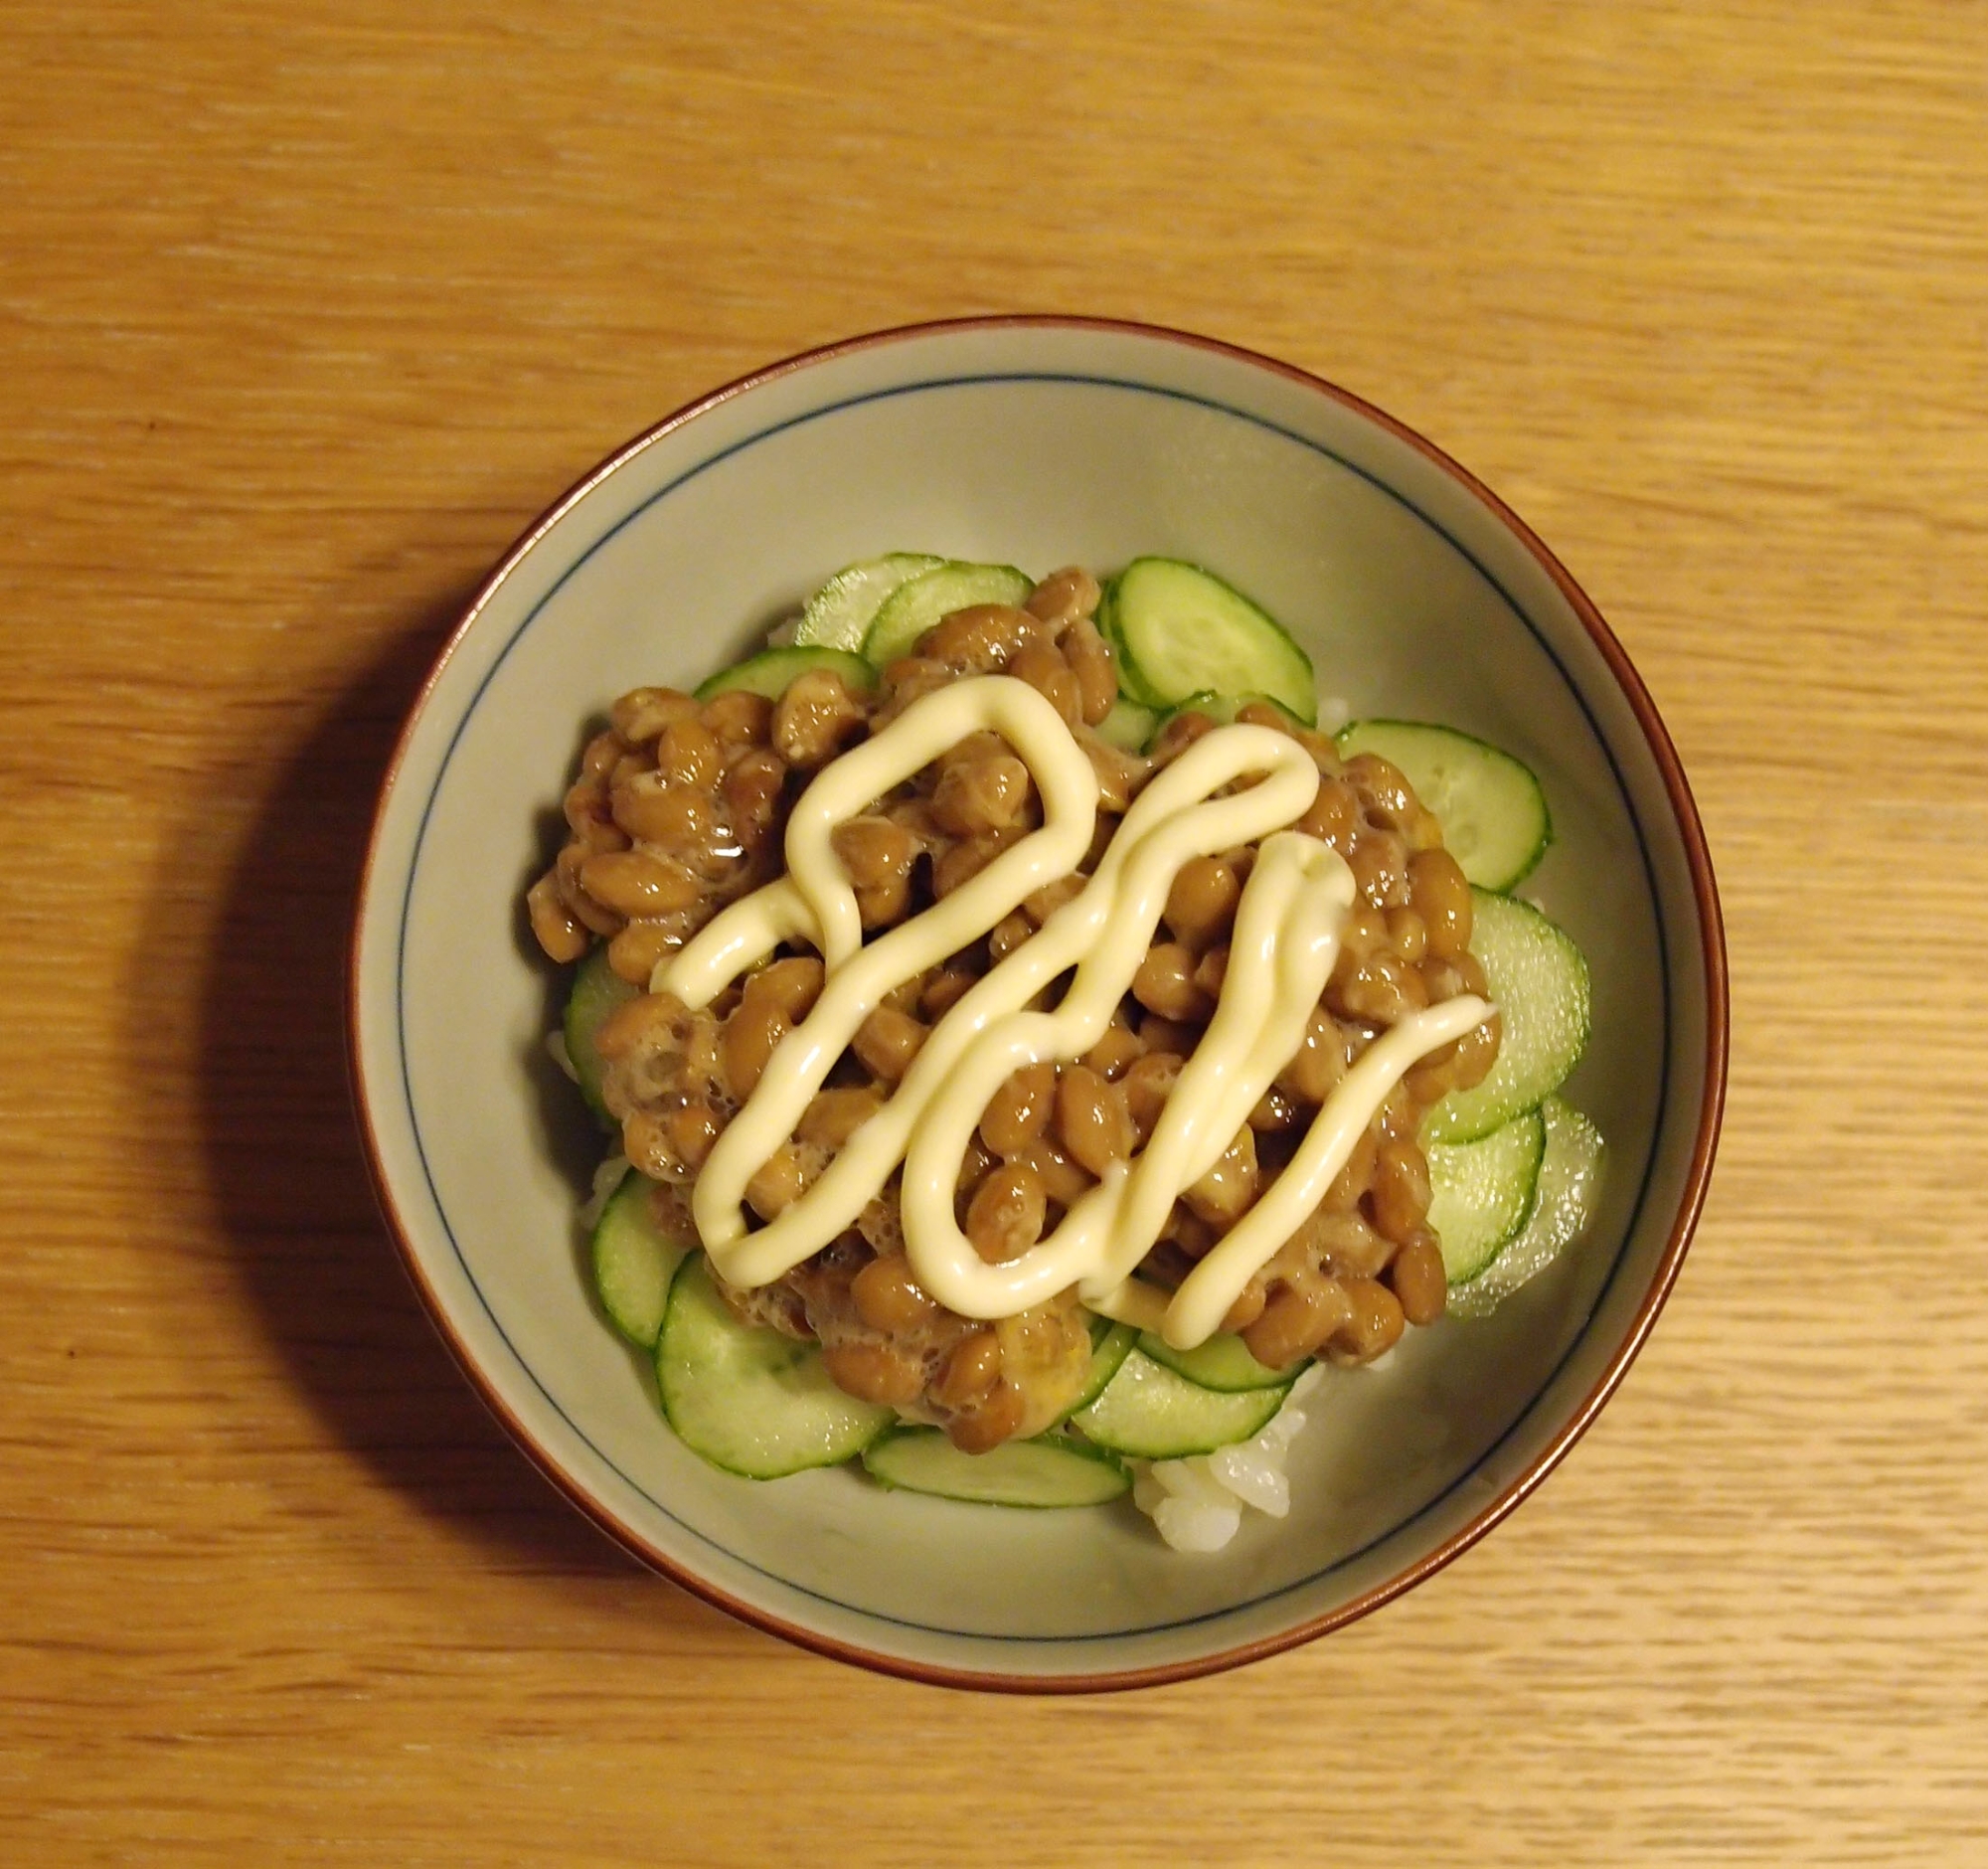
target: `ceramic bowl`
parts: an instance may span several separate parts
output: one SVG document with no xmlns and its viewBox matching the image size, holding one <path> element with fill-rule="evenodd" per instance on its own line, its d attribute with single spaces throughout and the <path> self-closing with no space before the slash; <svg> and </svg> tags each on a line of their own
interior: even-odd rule
<svg viewBox="0 0 1988 1869">
<path fill-rule="evenodd" d="M 383 1207 L 422 1301 L 476 1389 L 543 1472 L 608 1535 L 677 1583 L 758 1626 L 840 1658 L 933 1681 L 1038 1691 L 1136 1685 L 1232 1666 L 1327 1631 L 1395 1597 L 1472 1544 L 1535 1487 L 1598 1412 L 1651 1327 L 1682 1260 L 1710 1173 L 1725 1077 L 1725 963 L 1709 856 L 1680 765 L 1646 691 L 1594 607 L 1536 537 L 1469 474 L 1402 425 L 1325 382 L 1230 346 L 1155 329 L 1067 319 L 990 319 L 881 333 L 783 363 L 711 395 L 647 431 L 581 480 L 503 558 L 442 654 L 407 725 L 384 786 L 359 905 L 351 977 L 351 1045 L 358 1104 Z M 544 1049 L 560 990 L 525 930 L 520 896 L 558 844 L 558 806 L 586 724 L 634 684 L 689 685 L 749 649 L 827 574 L 857 558 L 910 549 L 1032 567 L 1113 567 L 1152 552 L 1215 567 L 1286 623 L 1350 711 L 1447 722 L 1516 753 L 1544 778 L 1558 841 L 1525 890 L 1574 934 L 1593 969 L 1594 1038 L 1567 1094 L 1600 1123 L 1611 1148 L 1604 1207 L 1585 1245 L 1489 1318 L 1413 1331 L 1382 1369 L 1331 1373 L 1291 1458 L 1293 1509 L 1209 1557 L 1170 1552 L 1132 1505 L 1030 1513 L 881 1491 L 848 1469 L 758 1484 L 712 1470 L 660 1421 L 650 1373 L 609 1330 L 590 1299 L 575 1213 L 600 1142 Z"/>
</svg>

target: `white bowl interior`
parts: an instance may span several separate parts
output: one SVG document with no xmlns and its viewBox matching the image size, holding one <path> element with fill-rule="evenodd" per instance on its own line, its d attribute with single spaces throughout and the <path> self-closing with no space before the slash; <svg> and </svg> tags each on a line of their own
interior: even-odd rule
<svg viewBox="0 0 1988 1869">
<path fill-rule="evenodd" d="M 1561 1429 L 1630 1329 L 1666 1249 L 1697 1135 L 1708 1022 L 1696 905 L 1658 764 L 1607 665 L 1546 568 L 1460 481 L 1401 438 L 1313 387 L 1232 355 L 1128 331 L 994 327 L 911 336 L 780 374 L 649 441 L 559 514 L 488 596 L 415 720 L 380 826 L 360 930 L 357 1047 L 381 1172 L 430 1297 L 513 1420 L 623 1534 L 759 1614 L 891 1660 L 993 1675 L 1089 1675 L 1175 1666 L 1272 1637 L 1379 1587 L 1471 1522 Z M 1593 969 L 1595 1039 L 1567 1094 L 1600 1123 L 1611 1147 L 1604 1214 L 1582 1249 L 1488 1319 L 1414 1332 L 1382 1368 L 1330 1373 L 1292 1457 L 1294 1510 L 1281 1524 L 1258 1517 L 1213 1558 L 1168 1552 L 1133 1508 L 1024 1514 L 881 1492 L 846 1470 L 757 1485 L 707 1468 L 660 1424 L 648 1371 L 605 1327 L 588 1295 L 574 1211 L 599 1141 L 543 1049 L 555 988 L 521 924 L 520 893 L 557 847 L 557 806 L 587 723 L 637 682 L 687 685 L 746 650 L 832 569 L 894 548 L 1102 571 L 1148 551 L 1203 561 L 1257 597 L 1308 646 L 1324 692 L 1363 712 L 1447 722 L 1511 750 L 1545 777 L 1558 841 L 1524 891 L 1573 932 Z"/>
</svg>

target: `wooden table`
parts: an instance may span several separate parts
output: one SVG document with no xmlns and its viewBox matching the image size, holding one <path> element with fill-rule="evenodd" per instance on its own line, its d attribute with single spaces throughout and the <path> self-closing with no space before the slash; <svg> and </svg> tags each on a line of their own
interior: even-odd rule
<svg viewBox="0 0 1988 1869">
<path fill-rule="evenodd" d="M 0 1452 L 0 1858 L 9 1863 L 983 1863 L 1960 1864 L 1988 1842 L 1988 40 L 1969 0 L 1816 3 L 1133 7 L 1092 0 L 604 6 L 15 0 L 0 12 L 0 434 L 5 821 Z M 1233 1676 L 1090 1703 L 1010 1703 L 875 1679 L 763 1639 L 637 1570 L 562 1504 L 481 1413 L 418 1314 L 374 1213 L 347 1113 L 338 995 L 354 866 L 381 762 L 427 659 L 482 570 L 544 502 L 610 446 L 707 385 L 819 340 L 929 315 L 1018 308 L 1110 312 L 1205 330 L 1319 370 L 1417 425 L 1508 494 L 1584 580 L 1651 683 L 1698 789 L 1726 893 L 1736 1014 L 1732 1104 L 1709 1213 L 1663 1325 L 1602 1422 L 1516 1520 L 1427 1587 L 1343 1634 Z"/>
</svg>

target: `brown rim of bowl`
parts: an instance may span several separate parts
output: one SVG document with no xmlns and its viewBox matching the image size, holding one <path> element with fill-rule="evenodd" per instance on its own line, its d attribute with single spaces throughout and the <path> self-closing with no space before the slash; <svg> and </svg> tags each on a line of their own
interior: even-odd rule
<svg viewBox="0 0 1988 1869">
<path fill-rule="evenodd" d="M 638 1561 L 741 1621 L 827 1657 L 928 1685 L 1008 1693 L 1071 1694 L 1155 1686 L 1222 1672 L 1301 1645 L 1378 1610 L 1448 1564 L 1493 1529 L 1540 1485 L 1591 1424 L 1639 1352 L 1674 1285 L 1706 1198 L 1723 1114 L 1728 1065 L 1729 1013 L 1727 956 L 1718 893 L 1700 816 L 1672 741 L 1639 674 L 1597 608 L 1543 541 L 1485 484 L 1421 435 L 1363 399 L 1305 370 L 1220 340 L 1130 320 L 1060 314 L 1002 314 L 895 326 L 802 352 L 727 383 L 677 410 L 589 470 L 527 527 L 474 595 L 416 693 L 383 775 L 359 879 L 347 967 L 346 1058 L 355 1110 L 374 1193 L 410 1280 L 441 1339 L 476 1394 L 532 1463 L 576 1509 Z M 1708 1044 L 1697 1131 L 1682 1198 L 1651 1284 L 1597 1380 L 1525 1470 L 1464 1526 L 1401 1572 L 1338 1608 L 1274 1634 L 1191 1660 L 1107 1672 L 1039 1676 L 951 1667 L 874 1651 L 800 1625 L 734 1597 L 651 1545 L 585 1493 L 513 1412 L 470 1355 L 425 1276 L 384 1173 L 360 1061 L 357 1021 L 361 931 L 388 801 L 414 730 L 448 661 L 498 589 L 551 526 L 613 471 L 663 437 L 746 392 L 833 359 L 906 340 L 970 331 L 1083 330 L 1187 346 L 1260 369 L 1339 404 L 1415 450 L 1489 509 L 1545 570 L 1580 621 L 1614 677 L 1654 757 L 1684 847 L 1700 928 Z"/>
</svg>

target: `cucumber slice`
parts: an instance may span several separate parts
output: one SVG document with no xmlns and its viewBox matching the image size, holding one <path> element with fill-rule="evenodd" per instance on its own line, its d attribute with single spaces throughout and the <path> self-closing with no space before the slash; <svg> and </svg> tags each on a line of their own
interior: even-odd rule
<svg viewBox="0 0 1988 1869">
<path fill-rule="evenodd" d="M 1223 1395 L 1200 1386 L 1135 1349 L 1096 1400 L 1071 1417 L 1072 1424 L 1096 1444 L 1127 1455 L 1161 1460 L 1199 1454 L 1255 1437 L 1281 1406 L 1290 1385 Z"/>
<path fill-rule="evenodd" d="M 743 689 L 776 701 L 796 677 L 812 668 L 826 668 L 837 674 L 852 692 L 864 692 L 876 686 L 877 670 L 861 656 L 829 647 L 796 645 L 768 649 L 710 677 L 695 690 L 695 698 L 704 701 L 724 692 Z"/>
<path fill-rule="evenodd" d="M 563 1030 L 568 1056 L 588 1106 L 607 1128 L 619 1128 L 602 1102 L 601 1088 L 604 1066 L 593 1044 L 593 1037 L 610 1012 L 627 1000 L 638 995 L 641 989 L 614 973 L 608 963 L 604 946 L 596 946 L 579 962 L 564 1013 Z"/>
<path fill-rule="evenodd" d="M 1226 1394 L 1273 1388 L 1286 1389 L 1311 1359 L 1304 1358 L 1282 1370 L 1272 1370 L 1256 1360 L 1239 1335 L 1219 1333 L 1189 1351 L 1176 1350 L 1153 1331 L 1139 1335 L 1138 1348 L 1144 1355 L 1205 1389 Z"/>
<path fill-rule="evenodd" d="M 1474 888 L 1472 950 L 1484 967 L 1491 995 L 1503 1017 L 1499 1055 L 1487 1079 L 1471 1090 L 1451 1093 L 1434 1105 L 1424 1123 L 1426 1141 L 1455 1144 L 1485 1136 L 1559 1088 L 1578 1060 L 1588 1037 L 1590 1013 L 1589 981 L 1585 962 L 1572 939 L 1540 912 L 1517 899 Z"/>
<path fill-rule="evenodd" d="M 1158 737 L 1175 718 L 1186 713 L 1202 713 L 1221 725 L 1232 724 L 1244 706 L 1262 704 L 1274 708 L 1296 727 L 1306 726 L 1291 710 L 1272 696 L 1256 693 L 1234 696 L 1205 691 L 1192 695 L 1158 717 L 1147 744 Z"/>
<path fill-rule="evenodd" d="M 964 1454 L 937 1428 L 913 1427 L 889 1431 L 863 1452 L 863 1464 L 883 1485 L 972 1502 L 1035 1508 L 1064 1508 L 1104 1503 L 1130 1490 L 1130 1474 L 1116 1457 L 1103 1448 L 1051 1433 L 1028 1441 L 1009 1441 L 982 1454 Z"/>
<path fill-rule="evenodd" d="M 835 575 L 810 597 L 792 636 L 795 646 L 820 646 L 860 653 L 868 628 L 882 604 L 903 583 L 945 562 L 938 557 L 924 554 L 896 553 L 850 565 Z"/>
<path fill-rule="evenodd" d="M 1155 711 L 1120 694 L 1107 716 L 1092 730 L 1106 743 L 1127 752 L 1142 752 L 1157 731 L 1159 718 Z"/>
<path fill-rule="evenodd" d="M 1545 1142 L 1545 1125 L 1538 1109 L 1526 1111 L 1476 1141 L 1453 1146 L 1433 1144 L 1426 1150 L 1431 1194 L 1426 1220 L 1438 1237 L 1448 1281 L 1455 1287 L 1478 1275 L 1525 1224 L 1534 1206 Z"/>
<path fill-rule="evenodd" d="M 1090 1364 L 1081 1390 L 1072 1405 L 1072 1413 L 1086 1406 L 1097 1397 L 1115 1376 L 1137 1341 L 1139 1333 L 1128 1325 L 1097 1317 L 1093 1324 L 1107 1324 L 1108 1328 L 1093 1333 L 1093 1345 Z"/>
<path fill-rule="evenodd" d="M 984 603 L 1021 604 L 1035 588 L 1032 581 L 1014 567 L 949 561 L 910 579 L 893 592 L 880 607 L 863 641 L 863 656 L 879 669 L 911 652 L 919 636 L 953 610 Z"/>
<path fill-rule="evenodd" d="M 686 1259 L 673 1281 L 657 1351 L 657 1371 L 665 1415 L 684 1444 L 714 1466 L 752 1479 L 772 1478 L 853 1458 L 897 1419 L 894 1410 L 847 1396 L 826 1374 L 816 1345 L 739 1323 L 714 1289 L 702 1253 Z"/>
<path fill-rule="evenodd" d="M 1605 1145 L 1597 1128 L 1586 1116 L 1558 1098 L 1548 1098 L 1541 1107 L 1545 1138 L 1535 1203 L 1526 1224 L 1474 1280 L 1449 1292 L 1448 1308 L 1454 1315 L 1479 1317 L 1558 1259 L 1588 1228 L 1597 1206 L 1605 1167 Z"/>
<path fill-rule="evenodd" d="M 1536 867 L 1552 841 L 1552 826 L 1544 792 L 1536 775 L 1517 759 L 1477 739 L 1441 726 L 1370 719 L 1350 724 L 1335 737 L 1342 756 L 1371 752 L 1391 762 L 1407 776 L 1421 801 L 1441 823 L 1445 845 L 1471 883 L 1495 891 L 1509 891 Z"/>
<path fill-rule="evenodd" d="M 657 1184 L 639 1172 L 630 1169 L 604 1207 L 591 1235 L 590 1256 L 596 1290 L 611 1321 L 631 1342 L 653 1351 L 662 1328 L 670 1287 L 677 1270 L 695 1242 L 669 1238 L 657 1227 L 650 1197 Z"/>
<path fill-rule="evenodd" d="M 1116 649 L 1121 686 L 1135 699 L 1156 707 L 1173 707 L 1204 691 L 1224 696 L 1259 694 L 1275 699 L 1307 726 L 1316 720 L 1316 696 L 1311 661 L 1282 627 L 1257 605 L 1208 571 L 1177 560 L 1151 557 L 1135 560 L 1111 582 L 1100 609 L 1104 630 Z"/>
</svg>

